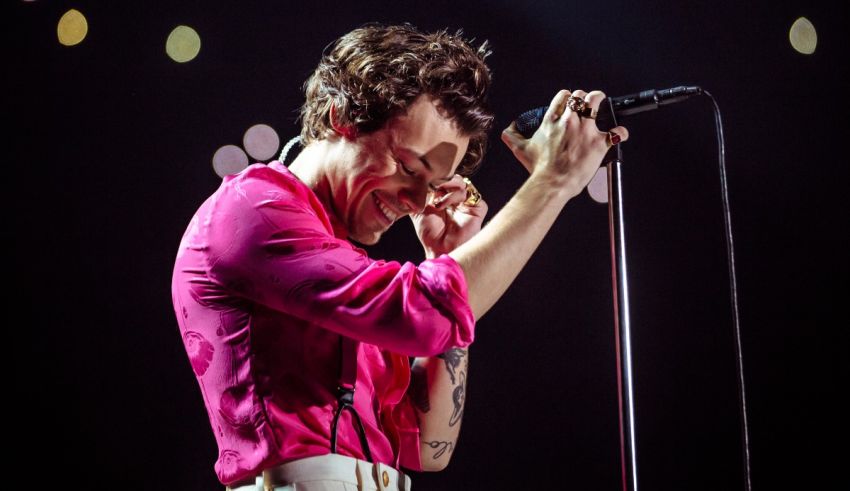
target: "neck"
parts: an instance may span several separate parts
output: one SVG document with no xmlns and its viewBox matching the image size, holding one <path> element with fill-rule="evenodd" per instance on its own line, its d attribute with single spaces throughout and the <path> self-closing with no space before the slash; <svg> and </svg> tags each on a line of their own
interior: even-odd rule
<svg viewBox="0 0 850 491">
<path fill-rule="evenodd" d="M 287 168 L 315 193 L 328 213 L 333 215 L 342 224 L 341 217 L 338 212 L 339 208 L 334 202 L 333 197 L 340 195 L 333 190 L 332 181 L 329 177 L 333 171 L 335 161 L 341 157 L 334 140 L 326 139 L 312 142 L 304 148 Z"/>
</svg>

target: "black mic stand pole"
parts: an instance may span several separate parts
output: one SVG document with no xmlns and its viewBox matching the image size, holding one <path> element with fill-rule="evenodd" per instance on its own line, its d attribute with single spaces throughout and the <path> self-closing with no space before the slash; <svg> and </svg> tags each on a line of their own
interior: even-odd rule
<svg viewBox="0 0 850 491">
<path fill-rule="evenodd" d="M 612 280 L 618 379 L 619 420 L 621 457 L 622 487 L 623 491 L 638 491 L 634 411 L 633 386 L 631 355 L 631 339 L 628 286 L 623 208 L 621 170 L 623 160 L 621 145 L 616 144 L 616 158 L 606 163 L 608 184 L 609 226 L 612 261 Z M 618 126 L 610 97 L 604 103 L 610 111 L 612 127 Z"/>
</svg>

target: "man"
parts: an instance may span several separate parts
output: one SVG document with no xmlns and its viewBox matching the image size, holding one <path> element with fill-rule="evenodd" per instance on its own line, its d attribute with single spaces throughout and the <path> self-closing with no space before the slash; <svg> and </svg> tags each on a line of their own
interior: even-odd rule
<svg viewBox="0 0 850 491">
<path fill-rule="evenodd" d="M 484 60 L 488 54 L 486 43 L 475 50 L 458 35 L 421 33 L 411 26 L 368 25 L 344 35 L 332 45 L 307 83 L 301 139 L 304 147 L 288 168 L 278 161 L 255 165 L 224 179 L 220 188 L 202 204 L 182 238 L 174 270 L 172 295 L 182 337 L 200 386 L 219 449 L 215 472 L 228 489 L 290 489 L 293 482 L 300 489 L 411 489 L 410 479 L 399 468 L 432 472 L 446 467 L 458 438 L 475 323 L 505 291 L 536 248 L 564 205 L 589 182 L 610 145 L 628 137 L 624 127 L 600 133 L 591 118 L 605 94 L 560 91 L 552 101 L 543 124 L 531 139 L 522 138 L 511 125 L 501 136 L 531 176 L 487 226 L 482 228 L 486 205 L 469 181 L 461 178 L 479 165 L 493 118 L 485 103 L 491 76 Z M 374 260 L 346 239 L 373 245 L 396 220 L 410 214 L 427 257 L 420 265 Z"/>
</svg>

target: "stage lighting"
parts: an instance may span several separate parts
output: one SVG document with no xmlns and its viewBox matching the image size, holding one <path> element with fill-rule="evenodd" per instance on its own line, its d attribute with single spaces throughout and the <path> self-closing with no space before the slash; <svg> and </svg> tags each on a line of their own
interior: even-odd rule
<svg viewBox="0 0 850 491">
<path fill-rule="evenodd" d="M 246 131 L 243 138 L 243 146 L 248 154 L 256 161 L 265 161 L 270 159 L 275 156 L 280 145 L 280 140 L 278 135 L 274 129 L 267 125 L 263 124 L 256 124 Z"/>
<path fill-rule="evenodd" d="M 57 34 L 59 42 L 63 45 L 68 46 L 72 46 L 81 43 L 86 36 L 88 30 L 87 21 L 84 15 L 79 11 L 75 9 L 69 9 L 60 19 L 57 26 Z"/>
<path fill-rule="evenodd" d="M 800 17 L 795 21 L 790 29 L 789 36 L 790 42 L 793 48 L 802 54 L 810 54 L 814 53 L 817 43 L 817 34 L 815 28 L 811 22 L 804 17 Z"/>
<path fill-rule="evenodd" d="M 178 63 L 184 63 L 192 60 L 199 54 L 201 42 L 198 33 L 190 27 L 184 25 L 180 25 L 171 31 L 167 39 L 166 46 L 166 52 L 168 56 Z"/>
<path fill-rule="evenodd" d="M 248 157 L 242 149 L 235 145 L 226 145 L 219 148 L 215 153 L 212 160 L 214 172 L 219 176 L 223 178 L 228 175 L 237 173 L 245 169 L 248 165 Z"/>
</svg>

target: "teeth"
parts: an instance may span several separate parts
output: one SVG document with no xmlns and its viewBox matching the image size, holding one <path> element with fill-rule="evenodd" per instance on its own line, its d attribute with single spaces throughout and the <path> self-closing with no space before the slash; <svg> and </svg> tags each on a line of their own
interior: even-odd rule
<svg viewBox="0 0 850 491">
<path fill-rule="evenodd" d="M 394 214 L 375 196 L 374 198 L 376 203 L 385 216 L 390 222 L 394 222 L 396 220 L 397 216 Z"/>
</svg>

